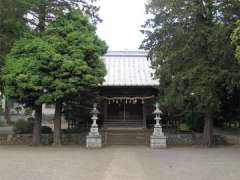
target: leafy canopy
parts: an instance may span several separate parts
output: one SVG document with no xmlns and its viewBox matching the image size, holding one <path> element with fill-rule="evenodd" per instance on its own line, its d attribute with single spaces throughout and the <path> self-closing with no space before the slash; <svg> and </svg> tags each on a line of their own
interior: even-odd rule
<svg viewBox="0 0 240 180">
<path fill-rule="evenodd" d="M 88 17 L 84 16 L 80 11 L 74 11 L 60 18 L 49 26 L 44 35 L 45 40 L 51 45 L 62 58 L 57 62 L 53 64 L 58 65 L 49 70 L 51 73 L 51 77 L 53 77 L 53 80 L 48 89 L 49 94 L 48 98 L 55 99 L 63 99 L 83 89 L 83 88 L 96 86 L 104 81 L 104 76 L 106 72 L 104 64 L 100 57 L 106 53 L 107 47 L 104 41 L 100 40 L 96 34 L 96 30 L 95 26 L 91 25 L 89 21 Z"/>
<path fill-rule="evenodd" d="M 88 18 L 79 11 L 78 10 L 68 13 L 64 16 L 59 18 L 48 26 L 45 33 L 40 37 L 28 35 L 18 41 L 7 58 L 6 65 L 4 68 L 4 78 L 7 92 L 9 96 L 27 104 L 55 103 L 58 100 L 67 101 L 68 97 L 73 95 L 86 88 L 95 86 L 102 82 L 105 74 L 105 67 L 100 57 L 106 52 L 107 48 L 106 44 L 97 37 L 94 26 L 89 22 Z"/>
<path fill-rule="evenodd" d="M 18 100 L 18 101 L 27 105 L 31 106 L 35 104 L 41 104 L 40 97 L 44 95 L 44 91 L 46 83 L 50 83 L 51 79 L 46 78 L 46 74 L 43 70 L 47 69 L 50 61 L 57 61 L 60 57 L 51 46 L 40 38 L 29 35 L 17 41 L 9 54 L 6 59 L 6 63 L 3 69 L 3 77 L 5 85 L 5 93 L 14 99 Z"/>
<path fill-rule="evenodd" d="M 99 8 L 96 4 L 97 0 L 35 0 L 32 4 L 30 9 L 28 10 L 26 18 L 30 26 L 35 28 L 38 32 L 43 32 L 45 29 L 48 23 L 52 22 L 56 20 L 56 18 L 60 17 L 66 14 L 66 13 L 76 9 L 80 10 L 85 13 L 84 14 L 91 18 L 91 22 L 95 24 L 101 20 L 98 15 L 98 12 Z"/>
<path fill-rule="evenodd" d="M 152 63 L 156 71 L 156 75 L 160 80 L 161 84 L 160 91 L 161 104 L 169 108 L 174 108 L 182 110 L 190 109 L 194 103 L 194 109 L 203 112 L 218 112 L 222 104 L 221 97 L 229 98 L 232 94 L 235 88 L 239 87 L 239 77 L 238 72 L 239 66 L 233 54 L 233 50 L 230 43 L 230 34 L 234 23 L 240 16 L 240 2 L 237 0 L 225 1 L 227 0 L 198 0 L 194 1 L 190 0 L 151 0 L 147 6 L 147 10 L 153 17 L 147 20 L 145 26 L 145 32 L 146 38 L 142 45 L 143 49 L 150 50 L 150 53 L 154 55 Z"/>
<path fill-rule="evenodd" d="M 25 22 L 23 16 L 27 11 L 30 5 L 29 5 L 31 0 L 1 0 L 0 3 L 0 54 L 0 62 L 2 66 L 4 63 L 4 58 L 7 53 L 9 53 L 10 49 L 15 41 L 17 39 L 21 36 L 26 29 Z"/>
</svg>

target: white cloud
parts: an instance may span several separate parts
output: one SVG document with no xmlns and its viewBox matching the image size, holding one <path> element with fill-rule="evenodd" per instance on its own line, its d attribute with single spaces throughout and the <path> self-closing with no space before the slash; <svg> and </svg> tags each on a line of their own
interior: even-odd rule
<svg viewBox="0 0 240 180">
<path fill-rule="evenodd" d="M 104 21 L 98 25 L 97 33 L 101 38 L 106 41 L 109 47 L 109 50 L 137 50 L 139 47 L 144 37 L 140 31 L 142 25 L 144 24 L 146 16 L 145 13 L 145 5 L 144 7 L 145 0 L 99 0 L 100 9 L 99 14 Z"/>
</svg>

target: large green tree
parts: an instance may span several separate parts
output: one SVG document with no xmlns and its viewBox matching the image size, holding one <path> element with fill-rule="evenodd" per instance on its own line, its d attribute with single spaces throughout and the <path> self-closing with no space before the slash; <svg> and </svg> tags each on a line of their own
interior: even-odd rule
<svg viewBox="0 0 240 180">
<path fill-rule="evenodd" d="M 105 67 L 100 57 L 106 52 L 107 48 L 106 44 L 97 37 L 94 26 L 90 23 L 88 17 L 84 16 L 80 11 L 76 10 L 65 15 L 59 18 L 48 26 L 45 32 L 39 38 L 37 35 L 33 36 L 28 35 L 18 41 L 7 58 L 6 65 L 4 69 L 4 78 L 6 86 L 6 92 L 9 96 L 14 98 L 28 106 L 35 108 L 39 118 L 35 119 L 33 143 L 38 144 L 39 142 L 39 137 L 41 117 L 41 110 L 40 110 L 42 103 L 51 103 L 55 104 L 54 127 L 54 145 L 57 146 L 61 144 L 60 137 L 62 110 L 63 103 L 67 103 L 69 99 L 75 95 L 79 95 L 79 93 L 85 89 L 94 87 L 101 83 L 105 74 Z"/>
<path fill-rule="evenodd" d="M 147 5 L 147 11 L 154 16 L 146 21 L 145 28 L 145 32 L 146 38 L 142 45 L 142 47 L 149 51 L 153 55 L 152 62 L 153 66 L 156 70 L 156 75 L 160 80 L 160 99 L 162 106 L 166 106 L 170 109 L 177 109 L 184 111 L 194 104 L 194 109 L 203 113 L 204 119 L 204 123 L 203 144 L 207 146 L 211 146 L 213 142 L 212 132 L 214 115 L 219 112 L 222 104 L 221 97 L 226 97 L 225 90 L 229 94 L 239 86 L 238 77 L 238 70 L 239 66 L 233 54 L 233 50 L 230 43 L 230 34 L 233 28 L 234 21 L 240 17 L 240 2 L 237 0 L 181 0 L 151 0 Z"/>
<path fill-rule="evenodd" d="M 104 64 L 100 57 L 106 53 L 107 47 L 104 41 L 100 40 L 96 34 L 96 30 L 95 26 L 91 24 L 88 17 L 83 15 L 80 11 L 73 11 L 58 19 L 50 25 L 48 27 L 44 36 L 45 40 L 51 45 L 62 58 L 56 63 L 59 66 L 49 70 L 50 71 L 52 80 L 48 87 L 48 92 L 46 95 L 46 99 L 50 99 L 56 104 L 54 122 L 54 145 L 60 145 L 60 135 L 62 108 L 64 102 L 68 102 L 69 98 L 78 93 L 86 88 L 90 88 L 95 87 L 103 81 L 105 73 L 106 73 Z"/>
<path fill-rule="evenodd" d="M 95 4 L 96 0 L 0 0 L 0 27 L 1 25 L 0 34 L 0 54 L 1 66 L 3 66 L 6 55 L 10 50 L 17 39 L 23 36 L 26 31 L 30 31 L 34 32 L 36 36 L 41 36 L 48 24 L 54 21 L 59 17 L 72 10 L 73 9 L 81 9 L 85 14 L 91 18 L 91 22 L 96 23 L 101 20 L 100 19 L 97 14 L 99 8 Z M 10 124 L 9 103 L 8 97 L 4 92 L 6 101 L 5 106 L 5 117 Z M 37 119 L 41 122 L 42 115 L 38 113 L 42 113 L 39 109 L 35 114 Z M 29 99 L 25 98 L 24 102 L 33 101 L 33 100 L 30 94 Z M 1 82 L 1 93 L 3 90 L 3 85 Z M 28 48 L 29 52 L 32 50 Z M 38 136 L 37 134 L 32 137 Z M 30 42 L 28 41 L 31 45 L 31 39 Z M 36 142 L 32 144 L 37 144 Z"/>
<path fill-rule="evenodd" d="M 3 79 L 5 84 L 4 89 L 6 95 L 11 98 L 16 100 L 20 103 L 34 110 L 35 110 L 34 126 L 33 131 L 32 145 L 40 145 L 40 134 L 42 115 L 42 105 L 45 101 L 41 97 L 45 95 L 46 84 L 50 81 L 46 78 L 46 74 L 49 67 L 49 62 L 56 62 L 59 58 L 54 49 L 46 42 L 40 38 L 29 35 L 23 38 L 22 38 L 16 42 L 10 53 L 7 57 L 5 65 L 3 69 Z"/>
<path fill-rule="evenodd" d="M 4 60 L 6 56 L 9 52 L 13 45 L 16 39 L 20 38 L 27 29 L 26 24 L 26 22 L 24 18 L 24 14 L 26 14 L 28 9 L 30 8 L 30 2 L 33 0 L 0 0 L 0 69 L 4 64 Z M 5 105 L 4 109 L 5 109 L 4 115 L 7 122 L 9 125 L 11 120 L 9 110 L 9 101 L 7 96 L 5 96 Z M 1 79 L 0 80 L 0 90 L 3 95 L 3 89 L 3 85 Z"/>
</svg>

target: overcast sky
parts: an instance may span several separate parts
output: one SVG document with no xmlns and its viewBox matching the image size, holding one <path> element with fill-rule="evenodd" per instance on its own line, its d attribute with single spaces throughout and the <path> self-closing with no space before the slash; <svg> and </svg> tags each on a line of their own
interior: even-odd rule
<svg viewBox="0 0 240 180">
<path fill-rule="evenodd" d="M 101 39 L 105 40 L 109 46 L 109 50 L 137 50 L 139 47 L 144 37 L 140 31 L 142 25 L 143 25 L 146 18 L 145 13 L 145 0 L 99 0 L 100 10 L 99 14 L 103 21 L 103 22 L 99 24 L 97 32 Z"/>
</svg>

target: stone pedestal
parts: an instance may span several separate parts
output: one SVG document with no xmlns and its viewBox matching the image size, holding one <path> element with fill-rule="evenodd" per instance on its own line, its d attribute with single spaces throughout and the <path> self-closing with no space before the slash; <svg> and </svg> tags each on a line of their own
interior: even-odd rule
<svg viewBox="0 0 240 180">
<path fill-rule="evenodd" d="M 97 136 L 93 136 L 89 135 L 87 136 L 87 140 L 86 144 L 87 148 L 101 148 L 102 146 L 102 139 L 101 135 Z"/>
<path fill-rule="evenodd" d="M 153 148 L 165 148 L 167 147 L 167 143 L 166 142 L 167 138 L 166 137 L 162 131 L 162 128 L 160 124 L 156 124 L 154 128 L 154 131 L 151 137 L 150 138 L 150 147 Z"/>
<path fill-rule="evenodd" d="M 101 148 L 102 146 L 102 137 L 98 131 L 98 127 L 95 123 L 95 125 L 92 125 L 92 126 L 86 140 L 86 144 L 87 148 Z"/>
<path fill-rule="evenodd" d="M 158 149 L 165 148 L 167 147 L 166 140 L 166 136 L 162 135 L 163 136 L 156 136 L 152 135 L 150 138 L 150 147 L 154 149 Z"/>
</svg>

